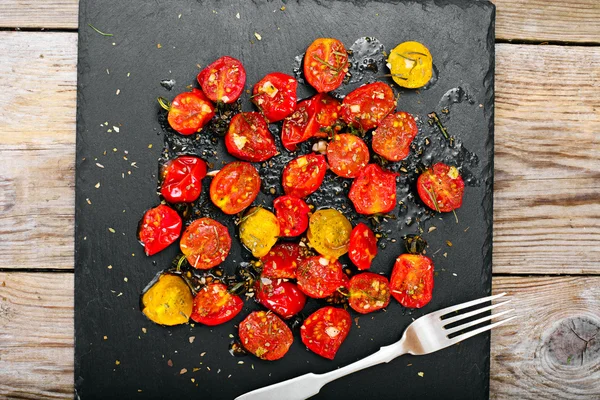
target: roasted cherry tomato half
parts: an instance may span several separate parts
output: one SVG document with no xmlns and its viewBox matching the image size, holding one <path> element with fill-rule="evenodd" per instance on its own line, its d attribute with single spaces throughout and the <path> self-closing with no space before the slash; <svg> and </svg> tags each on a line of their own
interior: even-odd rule
<svg viewBox="0 0 600 400">
<path fill-rule="evenodd" d="M 239 325 L 238 333 L 241 343 L 245 349 L 259 358 L 270 361 L 282 358 L 287 352 L 293 342 L 293 336 L 291 331 L 284 321 L 274 314 L 270 312 L 262 311 L 255 311 L 246 317 Z"/>
<path fill-rule="evenodd" d="M 153 322 L 161 325 L 172 326 L 187 323 L 193 310 L 193 296 L 189 287 L 181 277 L 172 274 L 164 273 L 159 276 L 157 281 L 142 295 L 143 314 L 147 316 Z"/>
<path fill-rule="evenodd" d="M 331 38 L 318 38 L 308 48 L 305 54 L 303 68 L 305 77 L 308 83 L 320 93 L 332 91 L 341 85 L 348 70 L 348 54 L 343 44 L 339 40 Z"/>
<path fill-rule="evenodd" d="M 171 160 L 167 161 L 162 168 L 162 174 L 163 178 L 160 191 L 165 200 L 171 203 L 188 203 L 197 200 L 201 192 L 202 186 L 201 182 L 206 174 L 206 164 L 202 159 L 192 156 L 181 156 Z"/>
<path fill-rule="evenodd" d="M 197 77 L 198 82 L 206 96 L 213 102 L 231 103 L 236 101 L 240 96 L 243 91 L 246 79 L 246 72 L 241 62 L 234 58 L 227 56 L 223 56 L 209 65 L 200 72 Z"/>
<path fill-rule="evenodd" d="M 369 150 L 366 144 L 360 137 L 350 134 L 337 134 L 328 145 L 327 150 L 327 158 L 328 164 L 332 172 L 339 176 L 346 178 L 356 178 L 367 165 L 369 161 Z"/>
<path fill-rule="evenodd" d="M 242 299 L 238 296 L 229 293 L 226 285 L 219 283 L 211 283 L 201 288 L 195 296 L 193 304 L 193 311 L 191 315 L 191 319 L 202 324 L 212 326 L 221 324 L 230 320 L 236 316 L 242 309 L 243 305 Z"/>
<path fill-rule="evenodd" d="M 296 197 L 286 195 L 277 198 L 273 201 L 273 205 L 280 227 L 280 235 L 286 237 L 293 237 L 298 236 L 306 230 L 308 226 L 308 216 L 310 209 L 304 200 Z"/>
<path fill-rule="evenodd" d="M 150 256 L 159 252 L 167 247 L 178 239 L 180 235 L 182 226 L 182 222 L 181 218 L 175 210 L 165 205 L 160 205 L 147 211 L 140 222 L 138 236 L 140 241 L 144 247 L 146 255 Z"/>
<path fill-rule="evenodd" d="M 242 160 L 254 162 L 260 162 L 265 161 L 272 157 L 278 152 L 272 135 L 265 120 L 261 114 L 256 112 L 244 112 L 235 115 L 231 120 L 228 131 L 225 136 L 225 144 L 229 153 L 235 157 Z"/>
<path fill-rule="evenodd" d="M 449 212 L 461 207 L 464 190 L 464 182 L 456 167 L 451 166 L 441 163 L 437 163 L 422 173 L 417 180 L 417 187 L 418 193 L 422 201 L 430 208 L 439 212 Z"/>
<path fill-rule="evenodd" d="M 409 88 L 418 88 L 426 85 L 430 80 L 432 76 L 432 57 L 428 49 L 422 44 L 418 42 L 410 41 L 400 44 L 392 50 L 388 58 L 388 64 L 393 79 L 399 86 Z"/>
<path fill-rule="evenodd" d="M 388 306 L 390 299 L 390 291 L 389 282 L 387 278 L 381 275 L 369 272 L 356 275 L 350 279 L 349 288 L 349 304 L 352 309 L 361 314 L 365 314 L 379 310 Z"/>
<path fill-rule="evenodd" d="M 276 245 L 270 250 L 268 254 L 261 258 L 263 265 L 262 276 L 266 278 L 277 279 L 296 279 L 296 271 L 300 263 L 304 258 L 301 254 L 300 246 L 295 243 L 284 242 Z"/>
<path fill-rule="evenodd" d="M 201 91 L 194 89 L 190 92 L 185 92 L 178 95 L 173 100 L 169 109 L 167 118 L 170 125 L 173 129 L 183 135 L 190 135 L 200 131 L 204 125 L 210 121 L 215 115 L 213 104 L 209 101 Z"/>
<path fill-rule="evenodd" d="M 352 226 L 346 217 L 340 212 L 334 209 L 322 209 L 313 213 L 309 220 L 309 227 L 307 233 L 307 238 L 311 246 L 320 254 L 325 257 L 332 259 L 337 259 L 348 251 Z"/>
<path fill-rule="evenodd" d="M 254 257 L 259 258 L 267 255 L 276 242 L 280 234 L 280 228 L 278 219 L 273 213 L 261 207 L 254 207 L 249 209 L 242 219 L 239 226 L 240 236 L 240 240 L 248 250 L 249 249 Z"/>
<path fill-rule="evenodd" d="M 285 167 L 283 171 L 282 182 L 285 193 L 288 195 L 300 198 L 304 198 L 313 193 L 319 188 L 323 181 L 327 169 L 327 165 L 324 156 L 319 154 L 307 154 L 291 160 Z"/>
<path fill-rule="evenodd" d="M 408 113 L 401 112 L 389 114 L 379 125 L 373 133 L 372 143 L 373 151 L 390 161 L 399 161 L 405 159 L 408 155 L 410 151 L 410 145 L 418 132 L 418 128 L 414 118 Z"/>
<path fill-rule="evenodd" d="M 185 230 L 180 241 L 180 248 L 182 252 L 186 257 L 188 262 L 195 268 L 200 269 L 209 269 L 222 263 L 229 253 L 231 246 L 231 238 L 226 227 L 220 223 L 210 218 L 201 218 L 192 222 Z"/>
<path fill-rule="evenodd" d="M 232 215 L 240 212 L 249 206 L 257 196 L 260 189 L 261 182 L 259 174 L 255 167 L 251 164 L 246 162 L 231 162 L 223 167 L 216 175 L 213 179 L 210 186 L 210 195 L 211 201 L 225 213 Z"/>
<path fill-rule="evenodd" d="M 377 127 L 382 120 L 395 108 L 396 103 L 393 91 L 388 85 L 382 82 L 374 82 L 360 87 L 349 93 L 343 100 L 341 111 L 342 117 L 346 123 L 362 131 L 366 131 L 373 128 Z"/>
<path fill-rule="evenodd" d="M 269 122 L 275 122 L 283 119 L 290 115 L 294 110 L 296 105 L 297 97 L 296 91 L 297 87 L 297 80 L 291 76 L 279 72 L 275 72 L 267 75 L 254 86 L 252 101 L 257 107 Z"/>
<path fill-rule="evenodd" d="M 396 173 L 384 170 L 376 164 L 369 164 L 353 182 L 348 196 L 358 213 L 368 215 L 391 212 L 395 208 L 396 202 Z"/>
<path fill-rule="evenodd" d="M 320 309 L 309 316 L 304 322 L 300 329 L 301 339 L 308 349 L 321 356 L 328 359 L 333 360 L 339 348 L 346 338 L 351 328 L 351 318 L 349 312 L 343 309 L 328 306 Z"/>
<path fill-rule="evenodd" d="M 365 223 L 360 223 L 355 226 L 350 235 L 350 240 L 348 254 L 351 261 L 359 270 L 365 270 L 370 268 L 372 261 L 377 254 L 378 250 L 376 237 L 370 228 Z"/>
<path fill-rule="evenodd" d="M 422 255 L 402 254 L 396 260 L 392 273 L 390 281 L 391 295 L 405 307 L 410 308 L 420 308 L 429 303 L 432 297 L 434 270 L 433 262 L 427 257 Z"/>
<path fill-rule="evenodd" d="M 304 259 L 297 268 L 297 281 L 300 289 L 308 296 L 314 298 L 323 298 L 331 296 L 338 288 L 347 286 L 347 277 L 344 273 L 340 262 L 336 260 L 330 260 L 324 257 L 318 256 L 313 256 Z"/>
<path fill-rule="evenodd" d="M 303 309 L 306 302 L 306 297 L 296 284 L 291 282 L 282 282 L 278 280 L 271 280 L 270 278 L 262 277 L 256 284 L 256 300 L 265 307 L 281 316 L 282 318 L 287 319 L 299 313 Z"/>
<path fill-rule="evenodd" d="M 292 152 L 298 149 L 296 145 L 310 138 L 304 135 L 310 119 L 314 114 L 314 109 L 312 99 L 302 101 L 297 104 L 293 112 L 290 116 L 286 117 L 283 123 L 281 133 L 282 144 L 288 151 Z"/>
<path fill-rule="evenodd" d="M 311 98 L 312 109 L 312 113 L 304 132 L 304 140 L 312 137 L 323 138 L 331 136 L 342 128 L 338 122 L 341 118 L 340 112 L 341 110 L 341 103 L 336 99 L 325 93 L 320 93 Z"/>
</svg>

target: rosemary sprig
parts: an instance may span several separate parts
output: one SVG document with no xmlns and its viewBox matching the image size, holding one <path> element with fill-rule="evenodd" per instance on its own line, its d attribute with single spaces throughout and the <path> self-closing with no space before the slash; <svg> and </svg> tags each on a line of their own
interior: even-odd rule
<svg viewBox="0 0 600 400">
<path fill-rule="evenodd" d="M 424 188 L 434 205 L 437 212 L 440 212 L 439 206 L 438 205 L 436 196 L 434 191 L 433 190 L 426 187 L 424 187 Z"/>
<path fill-rule="evenodd" d="M 450 140 L 449 136 L 446 129 L 441 123 L 436 113 L 434 112 L 431 113 L 427 116 L 434 121 L 446 139 Z"/>
<path fill-rule="evenodd" d="M 157 100 L 159 104 L 164 110 L 169 111 L 171 107 L 171 103 L 166 99 L 162 97 L 158 97 Z"/>
<path fill-rule="evenodd" d="M 112 37 L 113 35 L 114 34 L 108 33 L 106 33 L 101 31 L 97 28 L 95 27 L 90 23 L 88 23 L 88 26 L 92 28 L 92 29 L 98 33 L 103 36 Z"/>
</svg>

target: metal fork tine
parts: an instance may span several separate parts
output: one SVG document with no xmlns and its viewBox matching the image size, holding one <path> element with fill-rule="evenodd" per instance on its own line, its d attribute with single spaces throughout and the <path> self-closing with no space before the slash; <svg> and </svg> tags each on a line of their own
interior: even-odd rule
<svg viewBox="0 0 600 400">
<path fill-rule="evenodd" d="M 494 304 L 483 308 L 479 309 L 463 314 L 458 315 L 450 318 L 445 319 L 441 321 L 444 326 L 446 326 L 457 321 L 488 311 L 506 304 L 512 300 L 508 300 L 501 303 Z"/>
<path fill-rule="evenodd" d="M 478 334 L 492 329 L 513 319 L 517 316 L 513 316 L 500 321 L 499 321 L 483 327 L 477 329 L 455 337 L 451 339 L 449 339 L 450 343 L 449 345 L 452 345 L 474 336 Z"/>
<path fill-rule="evenodd" d="M 430 315 L 441 317 L 447 314 L 477 305 L 479 304 L 488 302 L 506 295 L 506 293 L 502 293 L 500 294 L 491 296 L 470 301 L 460 304 L 448 307 L 429 314 Z"/>
<path fill-rule="evenodd" d="M 514 309 L 511 309 L 498 313 L 486 316 L 462 325 L 448 329 L 444 332 L 448 335 L 465 329 L 470 327 L 475 326 L 483 322 L 499 317 L 508 313 L 512 311 L 514 311 Z"/>
</svg>

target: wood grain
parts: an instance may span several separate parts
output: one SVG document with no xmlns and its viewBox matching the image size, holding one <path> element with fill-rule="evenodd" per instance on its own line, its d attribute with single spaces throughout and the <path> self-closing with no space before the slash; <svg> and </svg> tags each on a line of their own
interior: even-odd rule
<svg viewBox="0 0 600 400">
<path fill-rule="evenodd" d="M 600 43 L 600 3 L 596 0 L 570 0 L 566 2 L 559 0 L 493 0 L 497 7 L 496 38 L 503 40 L 524 40 L 542 42 L 547 41 Z M 78 29 L 78 0 L 0 0 L 0 27 L 15 28 L 33 28 Z"/>
<path fill-rule="evenodd" d="M 69 33 L 0 32 L 0 52 L 2 59 L 0 66 L 0 86 L 5 90 L 0 99 L 0 149 L 48 149 L 56 146 L 73 145 L 75 140 L 77 38 L 77 34 Z"/>
<path fill-rule="evenodd" d="M 493 281 L 493 292 L 510 292 L 512 300 L 511 308 L 515 309 L 516 319 L 492 331 L 491 370 L 490 394 L 492 399 L 600 399 L 600 277 L 550 277 L 538 278 L 516 277 L 496 277 Z"/>
<path fill-rule="evenodd" d="M 600 335 L 593 339 L 593 335 L 600 331 L 600 277 L 494 277 L 493 282 L 493 293 L 508 291 L 518 318 L 492 332 L 491 369 L 491 399 L 526 399 L 555 398 L 585 399 L 598 398 L 600 394 Z M 73 275 L 69 273 L 13 273 L 0 273 L 0 392 L 4 397 L 14 399 L 43 399 L 72 398 L 73 380 Z"/>
<path fill-rule="evenodd" d="M 52 274 L 48 273 L 0 273 L 0 397 L 11 399 L 62 399 L 73 398 L 74 338 L 73 305 L 73 273 Z"/>
</svg>

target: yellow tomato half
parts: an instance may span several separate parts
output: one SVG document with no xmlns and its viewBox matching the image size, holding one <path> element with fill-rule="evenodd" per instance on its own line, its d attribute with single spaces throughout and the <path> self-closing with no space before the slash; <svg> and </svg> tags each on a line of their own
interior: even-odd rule
<svg viewBox="0 0 600 400">
<path fill-rule="evenodd" d="M 143 312 L 151 321 L 161 325 L 172 326 L 187 323 L 192 312 L 193 306 L 193 296 L 189 287 L 181 277 L 170 274 L 163 274 L 159 278 L 142 296 Z"/>
<path fill-rule="evenodd" d="M 432 76 L 432 57 L 428 49 L 421 43 L 412 41 L 408 41 L 400 44 L 392 50 L 388 58 L 388 66 L 391 72 L 393 80 L 401 87 L 412 88 L 419 88 L 427 84 L 430 80 Z"/>
<path fill-rule="evenodd" d="M 252 207 L 241 220 L 240 227 L 240 239 L 245 246 L 251 251 L 254 257 L 259 258 L 267 255 L 276 242 L 280 234 L 280 226 L 277 218 L 272 212 L 260 207 Z"/>
<path fill-rule="evenodd" d="M 352 232 L 352 225 L 344 215 L 335 209 L 322 209 L 317 211 L 310 217 L 307 237 L 311 246 L 320 254 L 325 257 L 332 259 L 336 259 L 348 252 L 351 230 Z"/>
</svg>

